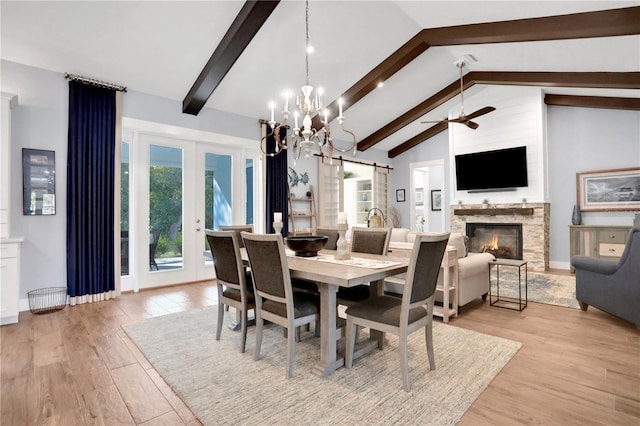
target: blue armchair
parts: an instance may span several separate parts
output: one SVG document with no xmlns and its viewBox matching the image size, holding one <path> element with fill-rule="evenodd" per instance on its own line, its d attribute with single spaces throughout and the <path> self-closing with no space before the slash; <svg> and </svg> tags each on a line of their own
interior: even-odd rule
<svg viewBox="0 0 640 426">
<path fill-rule="evenodd" d="M 572 256 L 571 262 L 576 272 L 576 297 L 582 310 L 586 311 L 590 305 L 640 326 L 640 228 L 633 228 L 627 242 L 621 258 L 618 262 L 609 261 L 583 256 Z"/>
</svg>

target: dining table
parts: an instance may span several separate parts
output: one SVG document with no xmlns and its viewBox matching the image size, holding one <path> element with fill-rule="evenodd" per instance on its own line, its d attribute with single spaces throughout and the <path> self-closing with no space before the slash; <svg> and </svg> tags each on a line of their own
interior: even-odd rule
<svg viewBox="0 0 640 426">
<path fill-rule="evenodd" d="M 338 328 L 338 313 L 336 295 L 339 287 L 351 287 L 370 283 L 373 295 L 381 295 L 384 291 L 384 282 L 385 278 L 407 272 L 410 258 L 359 253 L 351 255 L 351 259 L 345 260 L 338 260 L 334 258 L 335 251 L 329 250 L 321 250 L 317 256 L 307 257 L 297 257 L 294 252 L 287 249 L 287 260 L 291 278 L 299 278 L 317 283 L 320 295 L 320 357 L 313 369 L 314 373 L 320 376 L 327 376 L 344 365 L 344 356 L 338 356 L 338 342 L 344 335 L 344 324 Z M 382 349 L 384 342 L 384 333 L 370 329 L 369 338 L 356 344 L 355 359 L 376 349 Z M 244 248 L 241 253 L 244 262 L 248 264 L 248 257 Z"/>
</svg>

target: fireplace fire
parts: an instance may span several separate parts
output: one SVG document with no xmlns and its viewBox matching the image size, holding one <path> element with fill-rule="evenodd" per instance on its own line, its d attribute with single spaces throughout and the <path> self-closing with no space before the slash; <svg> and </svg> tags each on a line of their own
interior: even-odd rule
<svg viewBox="0 0 640 426">
<path fill-rule="evenodd" d="M 507 246 L 501 247 L 499 243 L 499 237 L 497 234 L 493 234 L 489 242 L 485 243 L 482 248 L 481 252 L 488 252 L 499 258 L 512 258 L 511 248 Z"/>
<path fill-rule="evenodd" d="M 522 224 L 466 223 L 466 231 L 470 245 L 469 251 L 474 252 L 489 252 L 498 258 L 513 259 L 523 259 L 522 234 Z"/>
</svg>

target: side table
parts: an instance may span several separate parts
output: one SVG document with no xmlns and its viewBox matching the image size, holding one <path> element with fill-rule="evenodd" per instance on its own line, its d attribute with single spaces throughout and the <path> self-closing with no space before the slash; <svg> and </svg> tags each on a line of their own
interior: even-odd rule
<svg viewBox="0 0 640 426">
<path fill-rule="evenodd" d="M 494 306 L 521 311 L 527 307 L 528 291 L 527 261 L 522 260 L 498 258 L 489 263 L 496 265 L 496 289 L 495 300 L 493 299 L 492 286 L 490 285 L 489 295 L 490 301 L 490 306 Z M 500 266 L 518 267 L 518 298 L 513 298 L 500 296 Z M 524 299 L 523 301 L 522 286 L 522 267 L 524 267 Z"/>
</svg>

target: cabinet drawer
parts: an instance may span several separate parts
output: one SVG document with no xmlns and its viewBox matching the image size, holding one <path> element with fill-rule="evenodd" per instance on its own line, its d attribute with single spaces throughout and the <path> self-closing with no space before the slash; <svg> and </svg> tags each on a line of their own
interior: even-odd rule
<svg viewBox="0 0 640 426">
<path fill-rule="evenodd" d="M 602 230 L 598 232 L 598 240 L 600 243 L 621 244 L 625 245 L 627 238 L 628 232 L 620 230 Z"/>
<path fill-rule="evenodd" d="M 0 258 L 13 258 L 17 257 L 18 253 L 18 246 L 15 244 L 1 244 L 0 247 Z"/>
<path fill-rule="evenodd" d="M 621 257 L 624 250 L 625 246 L 624 244 L 615 244 L 601 243 L 599 246 L 599 255 L 605 257 Z"/>
</svg>

